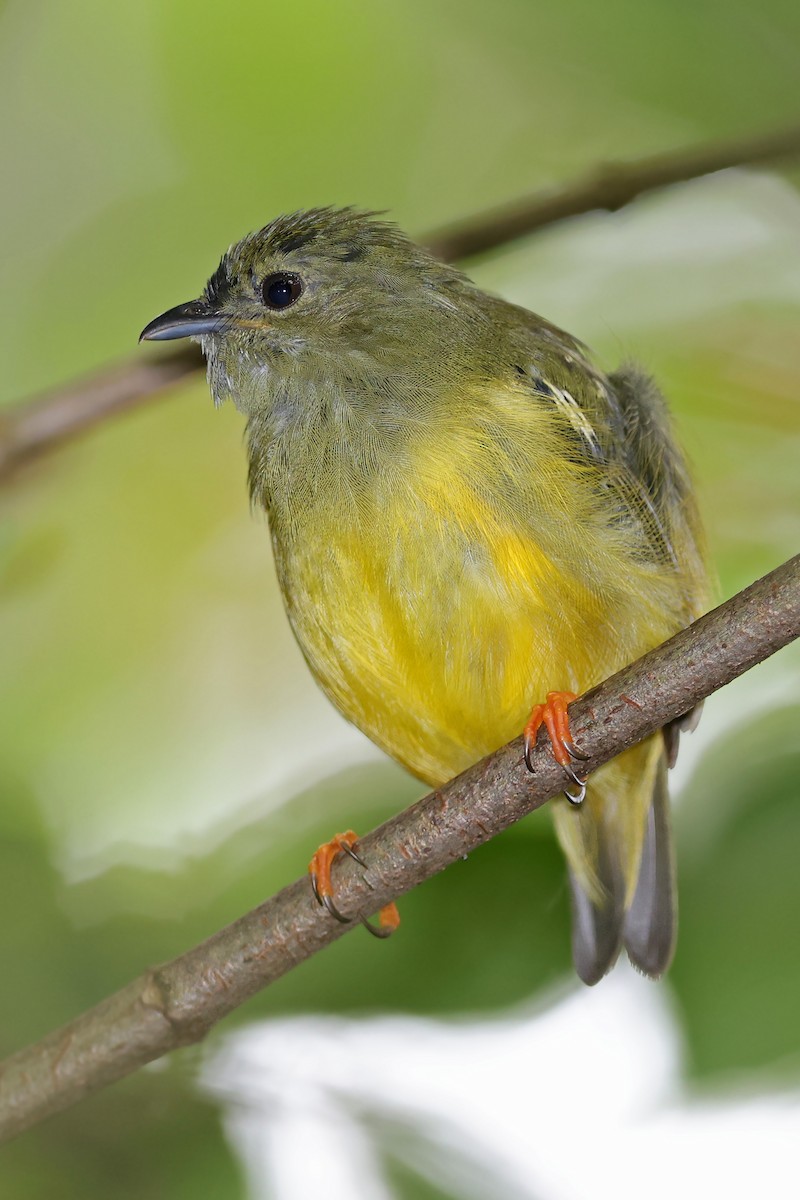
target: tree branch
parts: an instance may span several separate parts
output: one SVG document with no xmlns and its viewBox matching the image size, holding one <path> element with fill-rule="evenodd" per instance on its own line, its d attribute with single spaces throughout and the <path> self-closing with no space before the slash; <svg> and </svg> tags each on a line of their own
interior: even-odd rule
<svg viewBox="0 0 800 1200">
<path fill-rule="evenodd" d="M 0 483 L 24 462 L 50 450 L 110 417 L 116 415 L 158 396 L 190 375 L 199 373 L 204 366 L 200 349 L 189 345 L 154 358 L 142 356 L 103 369 L 90 377 L 56 389 L 0 412 Z"/>
<path fill-rule="evenodd" d="M 595 210 L 615 211 L 647 192 L 736 166 L 773 161 L 800 155 L 800 126 L 726 142 L 707 143 L 698 147 L 603 167 L 563 189 L 549 190 L 473 217 L 422 239 L 437 256 L 453 261 L 493 249 L 552 224 Z M 101 371 L 86 380 L 21 403 L 0 414 L 0 481 L 8 477 L 21 463 L 52 449 L 103 420 L 151 398 L 202 368 L 200 352 L 192 348 L 166 352 L 153 361 L 140 356 Z"/>
<path fill-rule="evenodd" d="M 347 932 L 313 901 L 308 879 L 302 878 L 174 961 L 149 971 L 66 1026 L 0 1064 L 0 1140 L 6 1140 L 173 1049 L 197 1042 L 220 1020 L 254 994 Z M 800 635 L 800 554 L 571 705 L 571 723 L 577 742 L 590 756 L 586 766 L 592 770 L 684 713 L 719 688 Z M 360 849 L 369 865 L 366 873 L 345 857 L 336 867 L 336 903 L 345 913 L 369 915 L 457 860 L 562 791 L 565 777 L 542 738 L 534 753 L 534 775 L 526 774 L 519 738 L 362 838 Z"/>
<path fill-rule="evenodd" d="M 479 254 L 566 219 L 598 210 L 615 212 L 645 193 L 738 166 L 778 160 L 800 154 L 800 124 L 786 129 L 725 142 L 713 143 L 627 162 L 604 165 L 564 188 L 542 192 L 468 218 L 462 223 L 430 235 L 426 243 L 433 252 L 445 260 L 456 261 Z"/>
</svg>

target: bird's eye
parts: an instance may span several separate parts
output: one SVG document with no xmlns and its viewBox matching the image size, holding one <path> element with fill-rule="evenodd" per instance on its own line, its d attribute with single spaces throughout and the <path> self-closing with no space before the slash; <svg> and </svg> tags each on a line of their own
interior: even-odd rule
<svg viewBox="0 0 800 1200">
<path fill-rule="evenodd" d="M 303 283 L 299 276 L 292 273 L 281 272 L 268 275 L 262 285 L 261 293 L 264 304 L 270 309 L 283 309 L 289 307 L 297 301 L 303 292 Z"/>
</svg>

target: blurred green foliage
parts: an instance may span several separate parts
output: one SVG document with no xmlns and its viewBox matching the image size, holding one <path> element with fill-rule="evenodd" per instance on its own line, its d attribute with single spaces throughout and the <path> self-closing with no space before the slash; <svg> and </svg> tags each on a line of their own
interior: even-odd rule
<svg viewBox="0 0 800 1200">
<path fill-rule="evenodd" d="M 678 999 L 694 1077 L 739 1073 L 770 1066 L 785 1083 L 800 1076 L 800 1039 L 796 1020 L 800 1005 L 800 874 L 797 870 L 800 824 L 798 797 L 800 754 L 797 733 L 800 706 L 787 705 L 723 740 L 707 753 L 691 782 L 682 807 L 681 944 L 672 980 Z M 713 797 L 724 796 L 724 806 Z"/>
<path fill-rule="evenodd" d="M 88 0 L 25 6 L 18 0 L 0 9 L 0 125 L 6 186 L 1 200 L 3 405 L 135 350 L 137 332 L 156 312 L 196 294 L 227 244 L 283 209 L 332 202 L 387 209 L 416 234 L 610 160 L 784 123 L 795 117 L 800 8 L 789 0 L 766 0 L 757 10 L 716 0 L 692 8 L 659 3 L 427 2 L 200 5 L 183 0 L 112 7 Z M 298 874 L 315 845 L 340 827 L 367 828 L 415 797 L 418 787 L 344 726 L 316 692 L 284 621 L 262 520 L 247 512 L 240 420 L 231 409 L 214 413 L 203 386 L 193 386 L 114 422 L 18 475 L 0 496 L 0 962 L 0 1051 L 7 1053 L 68 1019 L 150 964 L 173 956 Z M 791 184 L 734 174 L 647 200 L 614 217 L 590 217 L 475 263 L 476 278 L 584 336 L 607 364 L 635 355 L 654 371 L 670 395 L 695 463 L 723 594 L 734 591 L 796 550 L 800 297 L 790 263 L 799 205 Z M 670 978 L 695 1080 L 759 1071 L 797 1080 L 800 923 L 796 651 L 739 686 L 734 731 L 707 741 L 678 811 L 682 923 L 679 955 Z M 569 976 L 568 916 L 561 861 L 542 813 L 406 898 L 402 935 L 379 947 L 366 937 L 347 938 L 252 1001 L 234 1020 L 281 1012 L 402 1010 L 440 1015 L 499 1009 Z M 36 1131 L 4 1152 L 0 1191 L 10 1197 L 231 1197 L 244 1193 L 212 1109 L 192 1089 L 192 1052 L 156 1071 L 142 1073 Z M 397 1194 L 423 1196 L 423 1185 L 396 1167 Z M 745 727 L 750 694 L 758 720 Z"/>
</svg>

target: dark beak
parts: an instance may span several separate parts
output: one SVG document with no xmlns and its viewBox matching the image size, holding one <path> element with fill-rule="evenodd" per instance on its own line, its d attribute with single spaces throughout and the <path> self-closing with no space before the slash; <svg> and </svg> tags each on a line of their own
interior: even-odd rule
<svg viewBox="0 0 800 1200">
<path fill-rule="evenodd" d="M 172 340 L 217 332 L 225 323 L 224 318 L 217 312 L 213 310 L 205 300 L 199 299 L 179 305 L 163 313 L 148 324 L 141 333 L 139 340 Z"/>
</svg>

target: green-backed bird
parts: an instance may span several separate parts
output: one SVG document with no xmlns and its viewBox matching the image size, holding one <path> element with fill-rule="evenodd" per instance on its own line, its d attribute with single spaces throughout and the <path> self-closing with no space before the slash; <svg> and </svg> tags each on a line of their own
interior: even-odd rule
<svg viewBox="0 0 800 1200">
<path fill-rule="evenodd" d="M 251 494 L 268 515 L 278 576 L 290 624 L 318 684 L 343 715 L 427 785 L 440 785 L 526 728 L 530 739 L 542 719 L 570 779 L 568 796 L 552 804 L 557 834 L 567 858 L 573 909 L 573 956 L 580 978 L 593 984 L 611 967 L 623 945 L 636 966 L 653 977 L 667 969 L 674 949 L 676 904 L 666 780 L 676 730 L 651 737 L 582 780 L 579 752 L 570 742 L 567 708 L 572 699 L 692 621 L 706 604 L 707 578 L 693 486 L 660 393 L 650 378 L 633 366 L 605 375 L 578 340 L 531 312 L 491 295 L 376 215 L 349 209 L 323 208 L 281 216 L 228 249 L 200 298 L 172 309 L 146 326 L 145 339 L 196 338 L 204 349 L 213 399 L 231 398 L 246 420 Z M 329 860 L 356 840 L 344 834 L 315 859 L 318 891 L 332 913 Z"/>
</svg>

